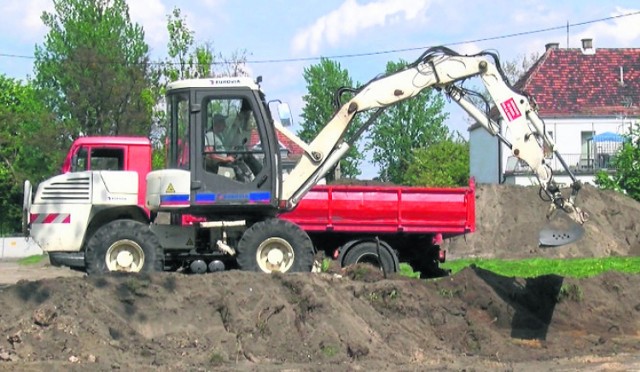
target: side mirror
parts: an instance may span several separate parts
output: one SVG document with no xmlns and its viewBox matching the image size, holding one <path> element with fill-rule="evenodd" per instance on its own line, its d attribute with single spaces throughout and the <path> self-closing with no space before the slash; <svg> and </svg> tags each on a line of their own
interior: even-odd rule
<svg viewBox="0 0 640 372">
<path fill-rule="evenodd" d="M 286 103 L 279 103 L 277 107 L 278 115 L 281 123 L 283 127 L 288 127 L 293 125 L 293 121 L 290 108 L 288 104 Z"/>
<path fill-rule="evenodd" d="M 70 168 L 71 169 L 67 171 L 76 172 L 83 171 L 87 170 L 88 149 L 84 146 L 83 146 L 76 149 L 72 156 L 71 161 Z"/>
<path fill-rule="evenodd" d="M 70 171 L 72 172 L 76 172 L 78 169 L 78 157 L 77 152 L 72 155 L 71 163 L 71 167 Z"/>
</svg>

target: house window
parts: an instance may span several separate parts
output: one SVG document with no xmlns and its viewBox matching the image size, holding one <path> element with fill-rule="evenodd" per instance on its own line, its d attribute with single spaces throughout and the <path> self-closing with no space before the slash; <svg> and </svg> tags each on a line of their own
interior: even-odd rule
<svg viewBox="0 0 640 372">
<path fill-rule="evenodd" d="M 579 167 L 583 169 L 590 169 L 593 167 L 594 155 L 594 144 L 592 138 L 596 133 L 593 131 L 581 131 L 581 150 Z"/>
</svg>

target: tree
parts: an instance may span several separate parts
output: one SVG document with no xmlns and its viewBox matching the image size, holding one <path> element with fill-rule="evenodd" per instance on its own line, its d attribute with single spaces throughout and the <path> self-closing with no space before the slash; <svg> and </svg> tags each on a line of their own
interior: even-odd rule
<svg viewBox="0 0 640 372">
<path fill-rule="evenodd" d="M 168 48 L 168 57 L 165 62 L 164 74 L 167 81 L 192 78 L 222 76 L 248 76 L 249 72 L 246 67 L 247 51 L 242 49 L 236 50 L 227 59 L 221 54 L 215 54 L 212 42 L 196 43 L 195 34 L 188 26 L 186 17 L 182 15 L 180 8 L 175 7 L 167 17 L 167 30 L 169 35 Z M 214 66 L 219 67 L 214 70 Z"/>
<path fill-rule="evenodd" d="M 167 15 L 167 30 L 168 34 L 167 51 L 168 57 L 162 62 L 157 64 L 158 67 L 153 70 L 151 82 L 151 91 L 155 104 L 152 111 L 152 127 L 150 136 L 153 144 L 152 165 L 154 170 L 163 168 L 166 162 L 166 153 L 165 149 L 166 135 L 168 131 L 166 117 L 164 96 L 166 92 L 166 84 L 173 81 L 205 76 L 210 76 L 210 69 L 213 62 L 213 55 L 208 46 L 200 48 L 198 52 L 193 50 L 195 41 L 194 32 L 188 27 L 186 17 L 182 15 L 180 8 L 174 7 L 171 13 Z M 201 65 L 198 60 L 204 61 Z"/>
<path fill-rule="evenodd" d="M 187 78 L 191 76 L 191 67 L 189 63 L 190 57 L 190 50 L 194 43 L 194 32 L 189 29 L 186 23 L 186 17 L 182 17 L 180 8 L 174 7 L 171 14 L 167 15 L 167 30 L 169 35 L 168 46 L 168 57 L 165 73 L 169 81 Z"/>
<path fill-rule="evenodd" d="M 63 150 L 70 143 L 51 140 L 57 137 L 57 130 L 53 116 L 46 108 L 40 94 L 31 83 L 24 84 L 0 74 L 0 143 L 0 204 L 0 234 L 9 231 L 16 232 L 20 230 L 21 210 L 23 199 L 23 183 L 25 179 L 29 179 L 35 184 L 47 177 L 61 164 Z"/>
<path fill-rule="evenodd" d="M 448 139 L 437 143 L 425 148 L 416 149 L 413 154 L 412 160 L 403 178 L 403 183 L 414 186 L 437 186 L 441 187 L 464 186 L 468 184 L 470 171 L 469 166 L 470 161 L 469 154 L 469 143 L 460 137 L 456 139 Z"/>
<path fill-rule="evenodd" d="M 341 68 L 338 62 L 323 58 L 318 64 L 304 69 L 303 75 L 307 85 L 307 94 L 303 96 L 304 105 L 302 116 L 303 121 L 298 135 L 303 141 L 308 142 L 312 141 L 324 126 L 330 121 L 337 109 L 333 104 L 336 90 L 343 87 L 351 87 L 353 83 L 347 71 Z M 349 179 L 360 175 L 359 165 L 363 157 L 356 142 L 339 163 L 341 176 Z M 358 124 L 357 119 L 347 131 L 347 138 L 357 130 Z M 335 180 L 335 172 L 330 172 L 327 176 L 327 181 Z"/>
<path fill-rule="evenodd" d="M 528 55 L 524 54 L 519 55 L 515 59 L 507 61 L 501 64 L 501 67 L 506 76 L 509 83 L 513 85 L 523 76 L 527 73 L 532 66 L 538 61 L 540 57 L 539 53 L 535 52 Z"/>
<path fill-rule="evenodd" d="M 113 135 L 134 134 L 149 135 L 151 123 L 151 108 L 154 103 L 152 94 L 148 91 L 150 71 L 148 60 L 148 46 L 144 40 L 144 32 L 141 26 L 131 23 L 128 6 L 124 0 L 54 0 L 54 12 L 43 12 L 41 19 L 49 31 L 42 45 L 37 45 L 35 51 L 35 81 L 37 86 L 48 92 L 47 101 L 54 113 L 65 125 L 63 134 L 72 138 L 82 135 Z"/>
<path fill-rule="evenodd" d="M 169 35 L 168 48 L 168 57 L 165 63 L 165 77 L 168 82 L 172 81 L 200 77 L 207 77 L 212 76 L 212 66 L 215 60 L 212 47 L 210 43 L 196 45 L 195 42 L 194 32 L 188 27 L 186 18 L 181 13 L 180 8 L 174 7 L 172 13 L 167 16 L 167 30 Z"/>
<path fill-rule="evenodd" d="M 615 171 L 612 175 L 602 170 L 596 174 L 595 184 L 603 189 L 608 189 L 618 191 L 626 194 L 635 200 L 640 201 L 640 124 L 635 124 L 628 134 L 624 135 L 624 141 L 622 147 L 616 155 L 612 158 L 611 163 Z"/>
<path fill-rule="evenodd" d="M 413 151 L 420 148 L 426 148 L 449 138 L 449 131 L 444 122 L 449 115 L 443 112 L 444 104 L 443 98 L 432 89 L 426 89 L 415 97 L 390 107 L 382 114 L 371 128 L 368 137 L 370 141 L 367 145 L 367 149 L 373 151 L 372 161 L 380 168 L 379 176 L 381 180 L 401 184 L 412 158 Z M 389 62 L 386 69 L 389 74 L 398 71 L 406 66 L 406 61 Z"/>
<path fill-rule="evenodd" d="M 233 51 L 229 57 L 225 57 L 220 54 L 219 56 L 219 60 L 222 60 L 221 67 L 222 71 L 217 76 L 249 76 L 250 73 L 246 65 L 247 61 L 248 51 L 245 49 L 238 49 Z"/>
<path fill-rule="evenodd" d="M 501 61 L 500 64 L 501 69 L 505 76 L 507 83 L 513 86 L 528 72 L 539 59 L 539 53 L 532 53 L 528 55 L 524 54 L 519 55 L 515 59 L 506 61 Z M 481 88 L 476 87 L 472 89 L 476 94 L 468 94 L 465 98 L 471 101 L 475 105 L 482 110 L 490 109 L 494 106 L 489 93 L 485 86 Z M 467 120 L 471 125 L 476 120 L 469 116 Z"/>
<path fill-rule="evenodd" d="M 163 148 L 167 131 L 163 100 L 168 82 L 184 79 L 223 76 L 249 76 L 246 66 L 246 50 L 238 50 L 233 53 L 230 58 L 226 59 L 220 54 L 216 55 L 212 42 L 196 42 L 195 33 L 189 28 L 186 17 L 182 15 L 180 8 L 174 7 L 172 11 L 167 17 L 167 28 L 169 40 L 167 45 L 168 57 L 160 64 L 160 68 L 155 72 L 152 85 L 152 91 L 156 104 L 153 113 L 153 121 L 152 138 L 154 145 L 153 163 L 155 169 L 162 166 L 164 162 L 165 153 Z"/>
</svg>

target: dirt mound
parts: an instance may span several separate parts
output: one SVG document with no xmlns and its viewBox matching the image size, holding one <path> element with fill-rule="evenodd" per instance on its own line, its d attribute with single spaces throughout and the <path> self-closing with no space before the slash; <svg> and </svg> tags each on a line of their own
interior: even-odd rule
<svg viewBox="0 0 640 372">
<path fill-rule="evenodd" d="M 102 277 L 69 277 L 19 282 L 0 289 L 0 369 L 28 371 L 145 370 L 171 371 L 246 370 L 274 371 L 453 370 L 473 369 L 479 371 L 511 370 L 528 371 L 551 370 L 631 370 L 640 368 L 640 276 L 608 273 L 589 279 L 569 279 L 553 275 L 528 279 L 504 277 L 472 266 L 452 276 L 427 281 L 385 276 L 381 272 L 366 265 L 357 265 L 333 274 L 301 274 L 271 275 L 234 271 L 196 276 L 177 273 L 161 273 L 150 276 L 113 275 Z M 559 257 L 633 255 L 640 253 L 639 203 L 620 195 L 585 186 L 580 195 L 579 204 L 592 215 L 583 240 L 554 250 L 537 248 L 538 230 L 544 224 L 545 204 L 538 199 L 537 189 L 512 186 L 479 185 L 477 192 L 477 232 L 445 244 L 451 257 Z"/>
<path fill-rule="evenodd" d="M 620 193 L 600 190 L 590 185 L 584 185 L 578 196 L 577 205 L 589 213 L 589 220 L 585 225 L 585 236 L 579 241 L 557 248 L 538 248 L 538 233 L 546 224 L 547 203 L 538 198 L 538 187 L 528 187 L 509 185 L 492 185 L 482 184 L 477 186 L 476 195 L 476 231 L 463 237 L 454 238 L 444 244 L 450 258 L 462 258 L 479 257 L 483 258 L 572 257 L 640 256 L 640 203 Z"/>
<path fill-rule="evenodd" d="M 268 275 L 235 271 L 197 276 L 167 273 L 150 276 L 117 276 L 50 279 L 32 282 L 19 282 L 0 293 L 1 318 L 0 367 L 22 370 L 45 368 L 55 370 L 138 370 L 143 367 L 161 370 L 279 370 L 301 368 L 305 370 L 373 370 L 422 369 L 458 369 L 468 364 L 486 370 L 564 357 L 620 353 L 637 354 L 640 350 L 637 321 L 640 310 L 640 277 L 611 274 L 579 281 L 550 276 L 527 280 L 502 277 L 477 268 L 469 268 L 449 278 L 427 281 L 398 278 L 371 282 L 372 275 L 362 275 L 363 281 L 327 274 Z"/>
</svg>

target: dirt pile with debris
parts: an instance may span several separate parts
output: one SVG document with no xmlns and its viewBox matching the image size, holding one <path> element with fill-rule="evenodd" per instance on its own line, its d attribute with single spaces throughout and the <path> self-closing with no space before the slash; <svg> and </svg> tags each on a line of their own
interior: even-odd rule
<svg viewBox="0 0 640 372">
<path fill-rule="evenodd" d="M 541 200 L 538 195 L 539 188 L 510 185 L 497 185 L 479 184 L 476 191 L 476 231 L 463 237 L 456 237 L 444 243 L 443 248 L 447 250 L 450 258 L 514 258 L 545 257 L 558 258 L 581 257 L 640 256 L 640 203 L 622 194 L 598 189 L 588 184 L 584 185 L 578 195 L 576 204 L 589 214 L 589 220 L 584 224 L 585 236 L 577 242 L 555 248 L 538 247 L 538 233 L 549 223 L 546 218 L 548 203 Z M 569 190 L 563 190 L 566 196 Z"/>
<path fill-rule="evenodd" d="M 398 277 L 384 278 L 380 271 L 361 264 L 334 273 L 270 275 L 236 271 L 199 275 L 160 273 L 149 276 L 124 275 L 56 277 L 62 273 L 51 268 L 51 278 L 47 278 L 42 267 L 33 269 L 39 280 L 23 280 L 0 289 L 0 370 L 41 371 L 68 371 L 147 370 L 164 371 L 257 370 L 261 371 L 456 370 L 470 369 L 478 371 L 514 370 L 523 371 L 558 370 L 640 370 L 640 276 L 610 273 L 587 279 L 571 279 L 553 275 L 527 279 L 504 277 L 472 266 L 452 276 L 425 281 Z M 536 188 L 479 185 L 477 199 L 478 231 L 446 244 L 450 254 L 462 257 L 584 257 L 639 254 L 638 204 L 624 196 L 585 186 L 579 197 L 580 205 L 591 214 L 585 238 L 564 248 L 546 249 L 537 248 L 537 230 L 544 222 L 545 204 L 538 199 Z"/>
<path fill-rule="evenodd" d="M 146 276 L 121 275 L 102 277 L 63 278 L 18 283 L 0 292 L 1 317 L 0 366 L 20 370 L 88 370 L 139 370 L 144 367 L 159 370 L 279 370 L 300 368 L 304 370 L 385 370 L 438 368 L 455 370 L 469 364 L 483 369 L 535 366 L 561 358 L 595 357 L 623 353 L 630 358 L 640 352 L 638 325 L 640 309 L 640 277 L 612 273 L 581 281 L 548 276 L 528 280 L 502 277 L 478 268 L 468 268 L 449 278 L 427 281 L 398 278 L 382 279 L 380 272 L 365 266 L 354 266 L 341 277 L 331 274 L 303 274 L 269 275 L 241 272 L 228 272 L 197 276 L 169 273 Z"/>
</svg>

